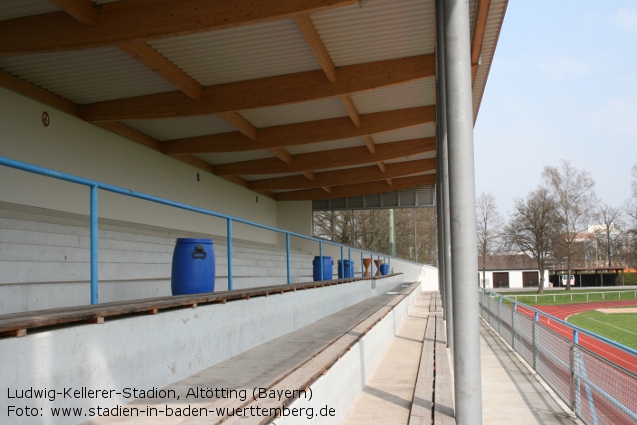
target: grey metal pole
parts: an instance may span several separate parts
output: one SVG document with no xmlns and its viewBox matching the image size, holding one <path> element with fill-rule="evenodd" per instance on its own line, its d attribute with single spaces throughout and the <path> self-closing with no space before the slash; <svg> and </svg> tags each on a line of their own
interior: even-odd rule
<svg viewBox="0 0 637 425">
<path fill-rule="evenodd" d="M 445 56 L 446 96 L 449 179 L 453 295 L 453 306 L 455 405 L 456 425 L 482 425 L 481 372 L 479 318 L 479 294 L 477 284 L 478 271 L 473 136 L 473 120 L 470 53 L 470 21 L 468 0 L 444 0 L 443 21 Z"/>
<path fill-rule="evenodd" d="M 445 281 L 445 261 L 444 257 L 443 212 L 441 195 L 442 191 L 442 179 L 440 170 L 442 169 L 440 154 L 439 156 L 441 142 L 440 137 L 441 132 L 440 127 L 440 121 L 438 117 L 436 124 L 437 144 L 436 167 L 437 171 L 436 180 L 436 200 L 438 244 L 438 253 L 437 257 L 439 290 L 441 294 L 441 298 L 443 307 L 443 320 L 447 320 Z M 439 85 L 437 90 L 439 93 Z"/>
<path fill-rule="evenodd" d="M 451 241 L 449 199 L 449 177 L 447 136 L 446 91 L 444 35 L 443 6 L 443 0 L 437 0 L 436 6 L 437 22 L 437 67 L 438 89 L 437 111 L 438 125 L 437 139 L 439 143 L 436 154 L 442 164 L 437 168 L 437 172 L 440 176 L 440 197 L 441 201 L 440 210 L 442 221 L 439 233 L 443 243 L 441 254 L 443 258 L 443 275 L 445 295 L 444 305 L 447 335 L 447 345 L 453 357 L 454 344 L 453 329 L 453 309 L 452 298 L 453 294 L 452 275 Z"/>
</svg>

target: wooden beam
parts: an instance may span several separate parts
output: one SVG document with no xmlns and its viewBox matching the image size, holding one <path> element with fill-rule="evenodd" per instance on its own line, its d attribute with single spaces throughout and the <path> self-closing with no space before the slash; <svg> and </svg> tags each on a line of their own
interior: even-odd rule
<svg viewBox="0 0 637 425">
<path fill-rule="evenodd" d="M 99 23 L 93 27 L 85 27 L 64 12 L 56 12 L 5 20 L 0 27 L 0 54 L 25 54 L 84 49 L 107 46 L 132 41 L 147 41 L 290 18 L 303 14 L 309 14 L 349 5 L 356 4 L 359 0 L 297 0 L 293 1 L 261 0 L 256 3 L 252 0 L 182 0 L 176 1 L 154 0 L 128 0 L 104 4 L 99 12 Z M 79 3 L 68 0 L 64 3 Z"/>
<path fill-rule="evenodd" d="M 144 42 L 132 42 L 120 43 L 118 46 L 125 52 L 178 89 L 191 99 L 198 99 L 202 96 L 203 88 L 200 84 L 148 44 Z"/>
<path fill-rule="evenodd" d="M 74 19 L 87 27 L 95 27 L 98 23 L 98 14 L 92 1 L 90 0 L 50 0 L 57 6 Z"/>
<path fill-rule="evenodd" d="M 380 171 L 384 173 L 386 170 L 386 166 L 384 162 L 385 161 L 381 161 L 377 162 L 377 165 L 380 170 Z"/>
<path fill-rule="evenodd" d="M 39 102 L 50 106 L 72 115 L 78 115 L 78 107 L 75 103 L 71 101 L 19 78 L 0 69 L 0 85 L 10 90 L 30 98 Z"/>
<path fill-rule="evenodd" d="M 331 193 L 332 192 L 332 188 L 331 187 L 323 186 L 325 187 L 321 187 L 321 189 L 328 193 Z"/>
<path fill-rule="evenodd" d="M 357 108 L 354 103 L 350 95 L 340 95 L 339 98 L 355 126 L 360 126 L 361 122 L 360 115 Z"/>
<path fill-rule="evenodd" d="M 155 150 L 159 150 L 160 144 L 157 140 L 138 131 L 119 123 L 113 122 L 109 122 L 105 123 L 96 123 L 95 125 L 116 134 L 135 142 Z"/>
<path fill-rule="evenodd" d="M 316 177 L 316 174 L 312 171 L 304 171 L 300 173 L 307 179 L 311 181 L 314 181 Z"/>
<path fill-rule="evenodd" d="M 220 117 L 233 126 L 240 132 L 247 137 L 252 140 L 257 140 L 257 135 L 258 131 L 256 127 L 241 115 L 236 112 L 223 112 L 218 114 Z"/>
<path fill-rule="evenodd" d="M 424 159 L 391 164 L 387 164 L 385 172 L 380 171 L 377 166 L 369 166 L 316 173 L 314 181 L 309 181 L 304 177 L 299 175 L 282 177 L 252 181 L 248 182 L 248 187 L 253 190 L 293 190 L 306 189 L 327 186 L 336 186 L 346 184 L 353 184 L 407 176 L 411 175 L 435 170 L 436 164 L 436 159 Z"/>
<path fill-rule="evenodd" d="M 256 141 L 237 133 L 227 133 L 167 141 L 162 143 L 162 152 L 169 154 L 230 152 L 256 150 L 307 144 L 366 136 L 372 134 L 396 130 L 434 121 L 435 106 L 426 106 L 399 110 L 387 111 L 363 115 L 361 119 L 361 126 L 357 127 L 346 117 L 321 120 L 270 127 L 258 130 Z M 376 147 L 370 138 L 371 143 L 367 143 L 367 149 L 373 153 Z"/>
<path fill-rule="evenodd" d="M 365 143 L 370 153 L 375 153 L 375 144 L 372 137 L 369 135 L 365 135 L 361 137 L 363 138 L 363 140 Z"/>
<path fill-rule="evenodd" d="M 197 101 L 178 91 L 86 104 L 81 108 L 81 117 L 88 121 L 120 121 L 207 115 L 216 113 L 268 107 L 335 97 L 345 94 L 360 92 L 431 77 L 434 75 L 434 54 L 346 66 L 337 70 L 338 81 L 334 83 L 327 82 L 322 71 L 311 71 L 238 82 L 227 83 L 207 87 L 204 91 L 202 97 Z"/>
<path fill-rule="evenodd" d="M 356 147 L 293 155 L 291 164 L 283 164 L 278 158 L 271 158 L 232 163 L 215 166 L 213 171 L 218 175 L 235 175 L 268 174 L 289 173 L 366 164 L 370 164 L 380 161 L 405 157 L 435 150 L 435 137 L 409 140 L 399 142 L 379 144 L 375 153 L 371 154 L 366 147 Z"/>
<path fill-rule="evenodd" d="M 314 189 L 279 193 L 274 195 L 274 199 L 278 201 L 320 200 L 331 199 L 336 199 L 345 197 L 367 195 L 397 191 L 415 188 L 422 186 L 435 184 L 435 175 L 425 175 L 421 176 L 407 177 L 393 180 L 393 184 L 390 185 L 383 181 L 333 187 L 331 193 L 327 193 L 322 189 Z"/>
<path fill-rule="evenodd" d="M 317 30 L 308 14 L 295 16 L 294 20 L 325 74 L 330 82 L 335 82 L 337 78 L 336 73 L 336 68 L 331 57 L 324 44 Z"/>
<path fill-rule="evenodd" d="M 273 149 L 269 149 L 274 155 L 282 161 L 287 164 L 290 164 L 292 161 L 292 156 L 288 151 L 283 148 L 271 148 Z"/>
</svg>

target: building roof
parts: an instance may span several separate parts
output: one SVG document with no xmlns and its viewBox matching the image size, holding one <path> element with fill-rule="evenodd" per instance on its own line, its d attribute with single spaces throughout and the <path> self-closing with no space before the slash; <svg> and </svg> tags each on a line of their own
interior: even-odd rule
<svg viewBox="0 0 637 425">
<path fill-rule="evenodd" d="M 63 0 L 3 0 L 0 4 L 0 85 L 153 149 L 278 200 L 317 200 L 382 193 L 433 185 L 435 181 L 435 0 L 263 0 L 256 2 L 241 0 Z M 471 0 L 473 95 L 475 120 L 480 106 L 508 0 Z"/>
<path fill-rule="evenodd" d="M 485 265 L 485 269 L 490 271 L 505 270 L 536 270 L 538 269 L 536 261 L 527 255 L 519 254 L 521 255 L 502 255 L 486 256 L 487 260 Z M 483 256 L 478 256 L 478 265 L 480 271 L 483 267 Z"/>
</svg>

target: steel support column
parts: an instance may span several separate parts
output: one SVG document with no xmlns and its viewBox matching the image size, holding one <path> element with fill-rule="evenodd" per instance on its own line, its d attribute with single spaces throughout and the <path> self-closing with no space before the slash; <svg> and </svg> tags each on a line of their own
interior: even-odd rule
<svg viewBox="0 0 637 425">
<path fill-rule="evenodd" d="M 453 290 L 452 295 L 453 308 L 455 413 L 457 425 L 482 425 L 481 370 L 479 320 L 479 307 L 476 219 L 473 139 L 473 121 L 470 50 L 470 21 L 468 0 L 444 0 L 443 8 L 444 54 L 446 85 L 447 134 L 448 146 L 450 217 L 452 269 Z"/>
<path fill-rule="evenodd" d="M 442 259 L 442 268 L 438 270 L 442 275 L 445 296 L 443 302 L 447 334 L 447 344 L 453 356 L 453 337 L 452 270 L 450 229 L 449 194 L 449 178 L 447 132 L 446 99 L 445 54 L 444 37 L 443 0 L 436 0 L 437 38 L 436 52 L 437 58 L 437 81 L 438 85 L 437 92 L 437 150 L 436 154 L 440 165 L 437 166 L 437 175 L 440 179 L 440 201 L 438 212 L 440 217 L 438 234 L 442 242 L 439 255 Z"/>
</svg>

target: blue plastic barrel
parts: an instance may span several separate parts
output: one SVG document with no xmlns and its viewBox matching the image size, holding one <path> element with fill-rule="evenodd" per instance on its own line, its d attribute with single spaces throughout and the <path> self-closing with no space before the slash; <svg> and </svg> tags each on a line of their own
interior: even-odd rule
<svg viewBox="0 0 637 425">
<path fill-rule="evenodd" d="M 380 265 L 380 271 L 381 275 L 387 275 L 389 272 L 389 264 L 384 263 Z"/>
<path fill-rule="evenodd" d="M 214 292 L 215 270 L 215 258 L 214 254 L 213 243 L 211 239 L 179 238 L 176 242 L 173 258 L 171 280 L 171 289 L 173 295 L 179 295 Z"/>
<path fill-rule="evenodd" d="M 353 278 L 354 276 L 354 261 L 352 260 L 338 260 L 338 277 L 341 278 Z M 343 264 L 343 267 L 341 267 L 341 264 Z"/>
<path fill-rule="evenodd" d="M 321 257 L 316 255 L 313 261 L 313 277 L 314 281 L 328 280 L 332 280 L 333 274 L 333 264 L 331 256 L 325 256 Z M 321 259 L 322 257 L 323 269 L 323 274 L 321 277 L 320 263 L 321 265 Z"/>
</svg>

